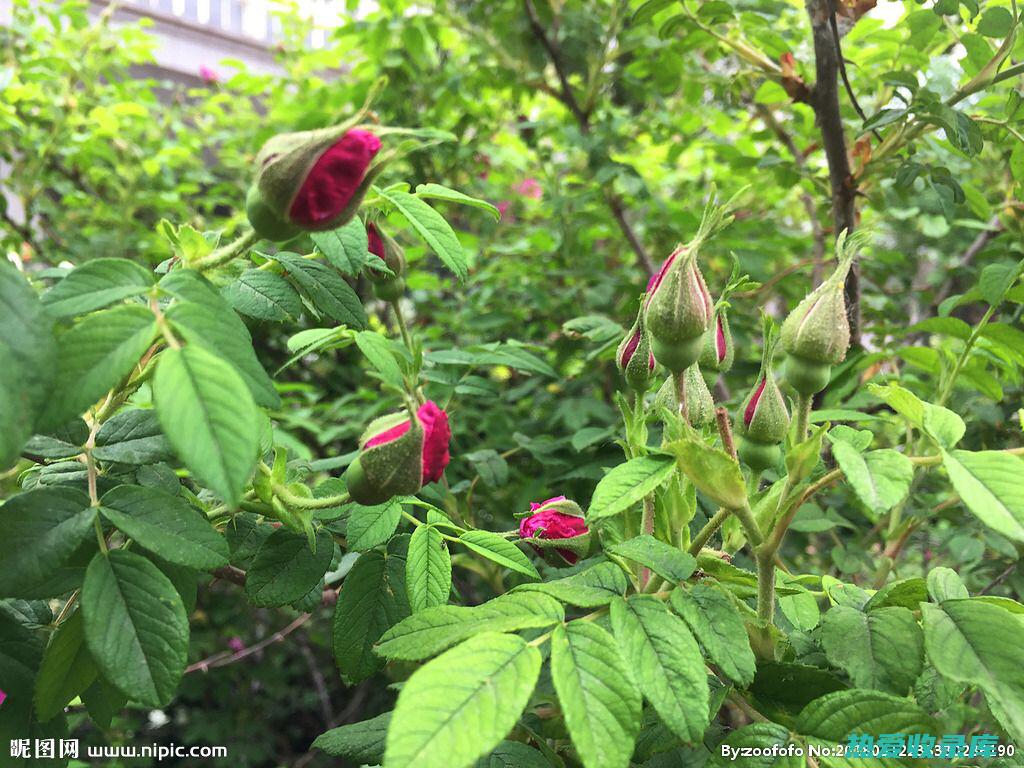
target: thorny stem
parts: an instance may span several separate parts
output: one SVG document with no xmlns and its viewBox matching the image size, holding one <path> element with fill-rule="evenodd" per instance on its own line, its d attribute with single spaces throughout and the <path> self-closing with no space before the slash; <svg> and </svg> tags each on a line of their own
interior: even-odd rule
<svg viewBox="0 0 1024 768">
<path fill-rule="evenodd" d="M 209 254 L 197 260 L 190 267 L 201 273 L 224 265 L 231 261 L 257 242 L 261 238 L 254 230 L 250 228 L 229 244 L 213 251 Z"/>
</svg>

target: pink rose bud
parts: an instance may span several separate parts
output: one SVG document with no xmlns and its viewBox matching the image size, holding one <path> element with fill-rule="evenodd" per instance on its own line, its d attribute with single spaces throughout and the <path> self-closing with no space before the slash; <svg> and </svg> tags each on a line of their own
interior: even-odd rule
<svg viewBox="0 0 1024 768">
<path fill-rule="evenodd" d="M 238 653 L 245 650 L 246 646 L 240 637 L 235 636 L 230 638 L 228 642 L 228 646 L 233 652 Z"/>
<path fill-rule="evenodd" d="M 530 503 L 530 514 L 520 520 L 519 533 L 521 539 L 529 540 L 531 545 L 539 552 L 552 550 L 567 563 L 575 564 L 581 555 L 586 554 L 590 546 L 590 532 L 585 522 L 581 508 L 574 502 L 563 496 L 557 496 L 538 503 Z"/>
<path fill-rule="evenodd" d="M 698 360 L 704 344 L 704 338 L 712 320 L 712 302 L 704 280 L 696 261 L 697 249 L 680 247 L 670 255 L 653 281 L 645 301 L 646 322 L 652 337 L 652 345 L 655 358 L 673 372 L 680 373 Z"/>
<path fill-rule="evenodd" d="M 369 505 L 379 504 L 394 496 L 415 494 L 425 484 L 439 480 L 450 460 L 449 445 L 451 435 L 447 414 L 430 400 L 418 409 L 415 424 L 405 412 L 374 419 L 360 439 L 360 454 L 346 472 L 346 480 L 351 497 L 360 504 Z"/>
<path fill-rule="evenodd" d="M 790 425 L 790 417 L 785 400 L 776 382 L 772 367 L 777 339 L 774 326 L 767 315 L 763 315 L 764 348 L 756 385 L 741 405 L 741 421 L 737 426 L 740 437 L 738 451 L 740 458 L 755 471 L 761 471 L 775 465 L 781 456 L 779 445 L 785 440 Z"/>
<path fill-rule="evenodd" d="M 4 702 L 7 697 L 7 695 L 1 688 L 0 691 L 0 706 L 2 706 Z"/>
<path fill-rule="evenodd" d="M 650 339 L 645 326 L 642 306 L 634 324 L 618 347 L 616 354 L 616 364 L 630 386 L 638 392 L 645 392 L 649 387 L 656 362 L 651 350 Z"/>
<path fill-rule="evenodd" d="M 844 232 L 836 242 L 838 265 L 832 275 L 816 289 L 806 296 L 783 322 L 781 333 L 782 344 L 788 355 L 786 366 L 786 380 L 796 391 L 806 395 L 816 394 L 827 386 L 831 377 L 831 366 L 844 360 L 850 341 L 850 330 L 844 293 L 845 280 L 862 239 L 857 237 L 847 239 Z"/>
<path fill-rule="evenodd" d="M 381 148 L 381 140 L 371 132 L 342 125 L 319 130 L 277 135 L 266 142 L 257 157 L 257 176 L 247 204 L 250 221 L 257 232 L 270 239 L 279 239 L 281 232 L 330 230 L 342 226 L 354 216 L 366 192 L 383 167 L 383 163 L 371 163 Z"/>
<path fill-rule="evenodd" d="M 708 386 L 713 386 L 719 374 L 728 372 L 731 368 L 734 361 L 734 346 L 725 305 L 716 305 L 713 316 L 712 327 L 712 332 L 706 334 L 704 346 L 699 360 L 702 373 Z"/>
<path fill-rule="evenodd" d="M 404 275 L 407 268 L 403 249 L 396 241 L 371 221 L 366 225 L 369 252 L 379 258 L 380 262 L 371 263 L 366 273 L 374 285 L 375 294 L 384 301 L 396 301 L 403 293 L 405 288 Z M 387 271 L 375 267 L 384 266 Z"/>
</svg>

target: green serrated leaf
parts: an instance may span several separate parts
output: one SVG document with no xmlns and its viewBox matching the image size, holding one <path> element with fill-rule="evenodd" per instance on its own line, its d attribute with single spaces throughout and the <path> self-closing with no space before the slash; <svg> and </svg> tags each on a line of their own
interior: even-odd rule
<svg viewBox="0 0 1024 768">
<path fill-rule="evenodd" d="M 195 569 L 206 570 L 227 565 L 229 552 L 226 539 L 181 498 L 156 489 L 137 486 L 121 485 L 107 492 L 101 498 L 100 513 L 126 535 L 148 549 L 158 553 L 169 562 Z"/>
<path fill-rule="evenodd" d="M 154 275 L 144 267 L 128 259 L 106 258 L 97 258 L 88 261 L 72 270 L 52 288 L 42 295 L 42 301 L 50 314 L 56 317 L 68 317 L 100 309 L 123 299 L 146 292 L 154 283 Z"/>
<path fill-rule="evenodd" d="M 331 563 L 335 547 L 331 536 L 322 530 L 316 534 L 316 550 L 311 551 L 307 537 L 282 528 L 270 535 L 262 545 L 247 573 L 245 588 L 246 598 L 255 605 L 268 607 L 286 605 L 301 599 L 318 586 Z"/>
<path fill-rule="evenodd" d="M 334 657 L 343 679 L 350 685 L 365 679 L 379 670 L 383 663 L 374 653 L 374 646 L 385 632 L 410 614 L 404 581 L 406 565 L 407 537 L 397 537 L 389 543 L 387 556 L 378 549 L 362 554 L 346 577 L 339 594 L 332 625 Z"/>
<path fill-rule="evenodd" d="M 975 599 L 947 599 L 938 606 L 923 602 L 921 606 L 926 652 L 933 666 L 943 677 L 981 688 L 991 712 L 1014 740 L 1024 739 L 1024 646 L 1020 641 L 1024 627 L 1024 617 Z"/>
<path fill-rule="evenodd" d="M 58 368 L 51 399 L 40 417 L 42 424 L 55 427 L 82 413 L 102 397 L 134 368 L 157 334 L 157 327 L 153 314 L 143 306 L 125 305 L 89 315 L 58 337 Z"/>
<path fill-rule="evenodd" d="M 275 254 L 272 258 L 283 266 L 287 274 L 309 298 L 316 309 L 323 315 L 336 322 L 342 323 L 352 328 L 361 329 L 367 325 L 367 319 L 362 304 L 352 287 L 331 267 L 313 259 L 305 259 L 297 254 L 284 252 Z"/>
<path fill-rule="evenodd" d="M 401 519 L 402 513 L 402 506 L 395 498 L 379 505 L 365 506 L 354 503 L 347 505 L 348 515 L 346 530 L 346 541 L 350 551 L 366 551 L 388 541 L 394 533 Z"/>
<path fill-rule="evenodd" d="M 665 446 L 665 450 L 672 452 L 677 458 L 680 469 L 699 491 L 721 505 L 731 509 L 741 508 L 747 501 L 746 488 L 739 465 L 724 451 L 710 446 L 698 440 L 681 440 Z"/>
<path fill-rule="evenodd" d="M 609 549 L 614 554 L 645 566 L 669 582 L 682 582 L 689 578 L 696 568 L 696 560 L 693 556 L 659 540 L 648 534 L 645 534 L 616 544 Z"/>
<path fill-rule="evenodd" d="M 234 368 L 202 347 L 190 345 L 184 348 L 166 350 L 161 354 L 153 385 L 156 410 L 164 432 L 177 454 L 197 477 L 233 506 L 237 504 L 255 465 L 259 446 L 259 413 L 247 386 Z"/>
<path fill-rule="evenodd" d="M 1020 480 L 1024 475 L 1024 459 L 1001 451 L 983 451 L 973 452 L 956 450 L 951 452 L 943 451 L 943 464 L 955 489 L 968 509 L 987 526 L 1017 542 L 1024 542 L 1024 485 Z"/>
<path fill-rule="evenodd" d="M 334 728 L 318 736 L 310 747 L 319 749 L 333 757 L 345 759 L 360 765 L 377 765 L 383 761 L 386 736 L 392 713 L 386 712 L 371 719 Z"/>
<path fill-rule="evenodd" d="M 469 196 L 461 192 L 436 183 L 427 183 L 416 186 L 415 196 L 421 199 L 435 199 L 465 205 L 487 211 L 497 220 L 501 219 L 501 214 L 498 208 L 489 202 Z"/>
<path fill-rule="evenodd" d="M 41 721 L 47 721 L 62 711 L 65 705 L 89 687 L 97 676 L 97 669 L 85 645 L 82 612 L 77 611 L 62 622 L 51 638 L 44 653 L 35 684 L 34 701 L 38 716 Z"/>
<path fill-rule="evenodd" d="M 73 488 L 41 488 L 13 496 L 0 507 L 0 526 L 4 539 L 4 555 L 0 560 L 0 597 L 43 598 L 54 597 L 71 590 L 82 580 L 84 565 L 75 565 L 70 562 L 78 549 L 91 538 L 96 509 L 90 506 L 89 497 Z"/>
<path fill-rule="evenodd" d="M 709 721 L 709 692 L 703 659 L 696 641 L 684 621 L 668 611 L 664 604 L 655 598 L 641 595 L 626 600 L 618 599 L 611 603 L 612 626 L 620 648 L 633 662 L 632 671 L 644 696 L 654 707 L 662 721 L 684 742 L 699 741 Z"/>
<path fill-rule="evenodd" d="M 409 193 L 396 190 L 387 192 L 376 190 L 380 197 L 392 205 L 403 216 L 426 243 L 461 281 L 465 281 L 468 274 L 466 258 L 457 236 L 445 219 L 426 203 Z"/>
<path fill-rule="evenodd" d="M 383 768 L 465 768 L 498 745 L 517 722 L 531 695 L 539 675 L 542 659 L 539 651 L 515 635 L 488 633 L 473 638 L 441 655 L 415 672 L 405 684 L 399 694 L 388 733 Z"/>
<path fill-rule="evenodd" d="M 186 666 L 189 639 L 189 627 L 186 613 L 180 597 L 170 580 L 150 561 L 137 553 L 115 549 L 107 554 L 98 553 L 88 567 L 81 594 L 81 606 L 88 649 L 103 675 L 134 701 L 153 707 L 163 707 L 171 700 Z"/>
<path fill-rule="evenodd" d="M 879 608 L 866 613 L 848 606 L 837 606 L 825 613 L 821 627 L 821 642 L 830 663 L 844 670 L 858 687 L 885 691 L 905 696 L 921 672 L 923 657 L 923 635 L 910 609 L 899 607 Z"/>
<path fill-rule="evenodd" d="M 556 600 L 545 595 L 525 594 L 516 592 L 498 597 L 480 605 L 471 607 L 444 605 L 424 609 L 396 624 L 381 636 L 375 652 L 385 658 L 415 661 L 427 658 L 470 637 L 486 632 L 509 632 L 532 628 L 541 629 L 563 622 L 564 610 Z"/>
<path fill-rule="evenodd" d="M 514 588 L 513 593 L 528 592 L 541 592 L 562 602 L 586 608 L 600 607 L 609 603 L 616 597 L 622 597 L 628 586 L 628 580 L 621 567 L 611 562 L 602 562 L 571 576 L 546 582 L 522 584 Z"/>
<path fill-rule="evenodd" d="M 833 454 L 858 499 L 866 506 L 876 519 L 902 501 L 908 493 L 914 470 L 912 463 L 905 455 L 894 450 L 884 449 L 863 453 L 845 441 L 836 441 L 833 445 Z"/>
<path fill-rule="evenodd" d="M 272 322 L 282 322 L 296 320 L 302 312 L 301 299 L 293 287 L 282 277 L 265 270 L 248 269 L 237 280 L 222 289 L 222 294 L 236 311 L 256 319 Z"/>
<path fill-rule="evenodd" d="M 93 457 L 99 460 L 136 465 L 146 465 L 168 460 L 173 457 L 173 451 L 160 426 L 155 411 L 149 409 L 133 408 L 117 413 L 102 425 L 95 438 L 95 447 L 92 452 Z"/>
<path fill-rule="evenodd" d="M 586 768 L 627 768 L 640 725 L 641 709 L 641 696 L 623 658 L 620 646 L 607 631 L 593 623 L 574 621 L 565 626 L 557 626 L 551 638 L 551 675 L 573 743 Z M 628 652 L 633 656 L 633 647 Z"/>
<path fill-rule="evenodd" d="M 681 616 L 712 662 L 716 664 L 725 676 L 742 686 L 747 686 L 753 681 L 755 673 L 755 661 L 746 628 L 737 608 L 723 588 L 710 584 L 698 584 L 687 590 L 678 588 L 671 593 L 671 605 Z"/>
<path fill-rule="evenodd" d="M 415 613 L 425 609 L 446 604 L 451 588 L 451 558 L 443 535 L 435 526 L 428 525 L 418 527 L 411 536 L 406 570 L 406 586 L 411 610 Z"/>
<path fill-rule="evenodd" d="M 587 514 L 587 520 L 597 520 L 619 514 L 642 500 L 644 496 L 652 492 L 669 478 L 675 469 L 676 463 L 673 457 L 662 454 L 653 454 L 632 459 L 614 468 L 603 477 L 595 489 Z"/>
<path fill-rule="evenodd" d="M 517 545 L 497 534 L 482 530 L 464 532 L 459 538 L 460 542 L 473 551 L 500 565 L 513 571 L 534 579 L 540 580 L 540 575 L 527 556 L 519 549 Z"/>
<path fill-rule="evenodd" d="M 54 322 L 27 281 L 10 263 L 3 259 L 0 263 L 0 327 L 0 439 L 0 470 L 5 470 L 15 462 L 23 446 L 36 429 L 37 416 L 47 403 L 56 365 L 56 345 L 53 335 Z"/>
<path fill-rule="evenodd" d="M 359 274 L 370 259 L 367 232 L 361 219 L 356 215 L 344 226 L 331 231 L 310 233 L 310 237 L 317 248 L 325 257 L 329 263 L 346 276 L 353 277 Z"/>
</svg>

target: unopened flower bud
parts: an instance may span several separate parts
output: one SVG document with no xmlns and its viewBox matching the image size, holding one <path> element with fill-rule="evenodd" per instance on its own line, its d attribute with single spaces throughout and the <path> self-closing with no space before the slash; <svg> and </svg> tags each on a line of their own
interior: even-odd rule
<svg viewBox="0 0 1024 768">
<path fill-rule="evenodd" d="M 542 502 L 530 504 L 530 514 L 520 519 L 519 534 L 521 539 L 526 540 L 539 552 L 543 554 L 552 550 L 567 563 L 574 564 L 589 550 L 591 542 L 590 532 L 580 507 L 574 502 L 563 496 L 557 496 Z"/>
<path fill-rule="evenodd" d="M 704 279 L 697 264 L 695 248 L 679 247 L 670 255 L 651 283 L 645 302 L 645 309 L 647 324 L 652 337 L 652 347 L 656 360 L 675 373 L 680 373 L 697 361 L 703 348 L 705 334 L 711 325 L 712 303 Z"/>
<path fill-rule="evenodd" d="M 844 360 L 850 341 L 850 330 L 844 293 L 844 285 L 859 240 L 847 244 L 845 233 L 837 241 L 839 264 L 831 276 L 802 300 L 782 324 L 781 339 L 788 356 L 786 367 L 786 381 L 798 392 L 805 395 L 815 394 L 827 386 L 831 376 L 831 366 Z"/>
<path fill-rule="evenodd" d="M 618 347 L 616 354 L 616 362 L 620 371 L 624 376 L 629 386 L 638 392 L 645 392 L 649 387 L 656 363 L 651 348 L 649 335 L 645 326 L 642 306 L 634 324 Z"/>
<path fill-rule="evenodd" d="M 404 251 L 394 239 L 371 222 L 367 225 L 368 249 L 376 263 L 371 263 L 367 271 L 368 277 L 374 284 L 374 291 L 378 298 L 387 301 L 395 301 L 404 293 L 405 285 L 404 276 L 406 269 Z M 387 271 L 376 267 L 384 266 Z"/>
<path fill-rule="evenodd" d="M 451 434 L 446 413 L 430 400 L 418 409 L 415 422 L 405 413 L 392 414 L 378 418 L 371 423 L 360 439 L 360 454 L 350 466 L 345 475 L 349 493 L 353 500 L 364 505 L 379 504 L 394 496 L 414 494 L 425 484 L 439 480 L 449 461 L 449 443 Z"/>
<path fill-rule="evenodd" d="M 714 419 L 714 403 L 713 398 L 701 372 L 699 364 L 695 363 L 681 375 L 684 394 L 685 409 L 681 409 L 679 403 L 679 380 L 677 376 L 669 376 L 659 389 L 655 397 L 655 409 L 663 408 L 682 415 L 692 427 L 701 427 L 711 423 Z"/>
<path fill-rule="evenodd" d="M 711 331 L 705 335 L 704 346 L 699 361 L 701 370 L 708 387 L 712 387 L 720 374 L 728 372 L 733 364 L 735 351 L 727 314 L 724 306 L 717 306 L 713 313 Z"/>
<path fill-rule="evenodd" d="M 762 471 L 776 464 L 780 456 L 779 444 L 785 440 L 790 425 L 790 417 L 785 400 L 776 382 L 772 369 L 776 340 L 774 327 L 768 317 L 764 316 L 764 348 L 756 385 L 741 405 L 738 429 L 740 437 L 738 452 L 742 461 L 756 471 Z"/>
<path fill-rule="evenodd" d="M 318 130 L 281 134 L 267 141 L 257 156 L 256 197 L 247 207 L 257 215 L 249 215 L 256 232 L 273 240 L 277 231 L 273 219 L 268 226 L 266 219 L 271 216 L 278 222 L 306 231 L 321 231 L 337 228 L 351 219 L 376 176 L 384 168 L 382 163 L 371 165 L 381 146 L 380 139 L 371 132 L 342 125 Z"/>
</svg>

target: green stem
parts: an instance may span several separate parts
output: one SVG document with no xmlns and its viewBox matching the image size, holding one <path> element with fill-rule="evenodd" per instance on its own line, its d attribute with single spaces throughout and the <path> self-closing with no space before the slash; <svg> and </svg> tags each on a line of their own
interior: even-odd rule
<svg viewBox="0 0 1024 768">
<path fill-rule="evenodd" d="M 723 524 L 730 514 L 730 510 L 724 507 L 722 507 L 714 514 L 695 536 L 688 550 L 690 554 L 696 557 L 704 546 Z"/>
<path fill-rule="evenodd" d="M 99 513 L 98 512 L 94 518 L 94 526 L 100 550 L 105 556 L 108 552 L 108 549 L 105 537 L 103 533 L 102 526 Z"/>
<path fill-rule="evenodd" d="M 188 266 L 201 273 L 224 265 L 236 258 L 244 251 L 256 243 L 261 238 L 254 230 L 250 228 L 229 244 L 213 251 L 209 254 L 197 260 Z"/>
<path fill-rule="evenodd" d="M 935 403 L 940 406 L 944 405 L 951 393 L 956 380 L 959 375 L 980 335 L 995 311 L 997 305 L 990 305 L 979 322 L 974 328 L 954 366 L 949 376 L 944 383 Z"/>
<path fill-rule="evenodd" d="M 798 392 L 795 406 L 794 423 L 794 432 L 797 444 L 806 440 L 809 427 L 813 396 Z"/>
</svg>

